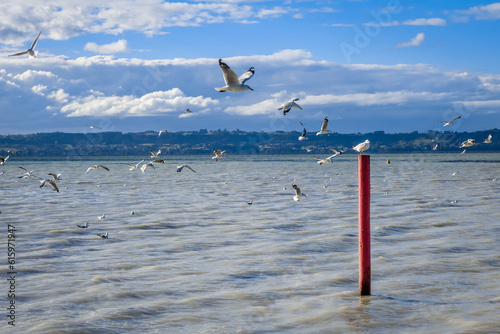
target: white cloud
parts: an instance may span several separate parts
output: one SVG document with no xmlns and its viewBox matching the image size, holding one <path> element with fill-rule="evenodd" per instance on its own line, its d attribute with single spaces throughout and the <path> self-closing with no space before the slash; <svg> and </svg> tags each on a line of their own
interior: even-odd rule
<svg viewBox="0 0 500 334">
<path fill-rule="evenodd" d="M 423 33 L 418 33 L 415 37 L 410 40 L 411 41 L 401 43 L 394 46 L 395 49 L 402 48 L 413 47 L 420 46 L 422 42 L 423 42 L 425 38 L 425 34 Z"/>
<path fill-rule="evenodd" d="M 131 51 L 126 40 L 122 39 L 112 43 L 101 45 L 95 44 L 97 43 L 91 42 L 87 43 L 84 47 L 84 50 L 90 51 L 95 53 L 104 54 L 127 53 Z"/>
<path fill-rule="evenodd" d="M 446 20 L 439 18 L 427 18 L 429 19 L 421 18 L 417 18 L 419 19 L 408 20 L 401 22 L 397 21 L 383 22 L 376 22 L 372 21 L 364 24 L 366 26 L 377 26 L 386 27 L 406 25 L 409 26 L 446 26 L 447 24 Z"/>
<path fill-rule="evenodd" d="M 91 116 L 147 116 L 158 115 L 171 112 L 178 112 L 186 106 L 194 105 L 202 107 L 213 106 L 218 102 L 210 98 L 205 98 L 201 96 L 191 97 L 185 96 L 183 92 L 177 88 L 167 91 L 156 91 L 137 97 L 130 95 L 116 96 L 97 96 L 93 94 L 80 98 L 76 98 L 71 102 L 65 105 L 61 109 L 61 113 L 66 113 L 68 117 Z"/>
<path fill-rule="evenodd" d="M 311 53 L 304 50 L 283 50 L 272 54 L 228 57 L 223 60 L 238 73 L 242 73 L 251 66 L 255 66 L 255 76 L 248 82 L 255 91 L 240 93 L 219 93 L 214 89 L 224 81 L 216 58 L 170 59 L 130 59 L 104 55 L 72 59 L 60 57 L 41 58 L 34 62 L 24 59 L 0 59 L 0 90 L 6 93 L 1 97 L 2 109 L 11 111 L 0 125 L 0 131 L 11 132 L 20 127 L 29 132 L 38 131 L 50 115 L 51 129 L 60 124 L 82 124 L 84 118 L 118 120 L 136 131 L 152 129 L 156 123 L 147 123 L 146 119 L 157 117 L 171 125 L 169 131 L 206 128 L 251 129 L 255 130 L 267 128 L 271 121 L 284 118 L 276 108 L 283 102 L 297 96 L 303 109 L 287 115 L 289 120 L 298 117 L 305 123 L 318 120 L 321 115 L 346 120 L 359 118 L 361 114 L 374 116 L 370 126 L 384 128 L 381 118 L 414 117 L 422 122 L 428 120 L 427 124 L 435 125 L 436 114 L 458 105 L 462 108 L 473 108 L 475 104 L 457 104 L 457 101 L 500 101 L 500 76 L 496 74 L 476 74 L 470 70 L 444 70 L 428 64 L 400 64 L 396 65 L 362 64 L 345 65 L 317 58 Z M 193 117 L 183 116 L 186 108 L 193 110 Z M 286 127 L 292 128 L 295 121 Z"/>
<path fill-rule="evenodd" d="M 447 24 L 445 20 L 440 18 L 429 18 L 427 19 L 422 18 L 418 19 L 404 21 L 402 24 L 404 25 L 419 26 L 446 26 Z"/>
<path fill-rule="evenodd" d="M 474 16 L 476 20 L 495 20 L 500 19 L 500 3 L 496 2 L 498 3 L 493 3 L 488 5 L 471 7 L 467 10 L 456 10 L 455 13 L 463 15 L 467 15 Z"/>
</svg>

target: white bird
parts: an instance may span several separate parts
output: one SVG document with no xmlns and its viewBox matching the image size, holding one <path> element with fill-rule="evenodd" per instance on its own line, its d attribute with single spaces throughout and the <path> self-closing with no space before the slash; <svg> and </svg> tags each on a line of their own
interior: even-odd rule
<svg viewBox="0 0 500 334">
<path fill-rule="evenodd" d="M 438 144 L 436 144 L 433 146 L 433 150 L 437 150 L 438 146 Z"/>
<path fill-rule="evenodd" d="M 300 189 L 296 184 L 292 184 L 292 186 L 294 190 L 296 195 L 292 197 L 295 201 L 299 201 L 300 200 L 300 196 L 303 196 L 307 198 L 307 196 L 303 193 L 302 193 Z"/>
<path fill-rule="evenodd" d="M 109 171 L 109 168 L 103 165 L 94 165 L 90 167 L 86 170 L 85 174 L 92 170 L 99 169 L 99 168 L 103 169 L 107 171 Z"/>
<path fill-rule="evenodd" d="M 125 165 L 129 166 L 129 170 L 132 171 L 140 167 L 139 166 L 139 165 L 146 160 L 144 159 L 142 160 L 138 163 L 135 165 L 130 164 L 126 163 L 122 163 Z"/>
<path fill-rule="evenodd" d="M 226 86 L 214 88 L 220 92 L 243 92 L 249 90 L 254 90 L 244 83 L 249 80 L 254 74 L 254 67 L 249 68 L 247 71 L 238 78 L 237 74 L 225 63 L 219 58 L 219 65 L 222 71 L 224 79 Z"/>
<path fill-rule="evenodd" d="M 302 108 L 296 103 L 294 102 L 299 100 L 299 98 L 294 98 L 284 103 L 277 108 L 279 110 L 283 110 L 283 114 L 286 115 L 291 109 L 292 108 L 298 108 L 302 110 Z"/>
<path fill-rule="evenodd" d="M 33 170 L 29 171 L 26 168 L 22 167 L 18 167 L 26 172 L 25 173 L 25 174 L 21 176 L 18 177 L 21 178 L 36 178 L 38 177 L 31 173 L 35 172 Z"/>
<path fill-rule="evenodd" d="M 165 129 L 163 129 L 159 131 L 158 136 L 159 138 L 162 133 L 168 134 L 168 131 Z"/>
<path fill-rule="evenodd" d="M 40 184 L 40 189 L 48 184 L 51 186 L 54 191 L 59 192 L 59 190 L 56 184 L 53 180 L 42 180 Z"/>
<path fill-rule="evenodd" d="M 214 161 L 218 161 L 218 159 L 225 158 L 227 157 L 225 152 L 227 151 L 216 150 L 213 153 L 214 155 L 215 156 L 211 158 L 216 160 Z"/>
<path fill-rule="evenodd" d="M 48 173 L 48 175 L 52 176 L 53 179 L 51 180 L 54 182 L 61 180 L 62 180 L 61 175 L 59 172 L 58 174 L 52 173 Z"/>
<path fill-rule="evenodd" d="M 300 141 L 307 140 L 308 138 L 306 136 L 307 132 L 305 127 L 302 132 L 301 136 L 298 137 L 299 142 Z"/>
<path fill-rule="evenodd" d="M 484 142 L 482 143 L 492 143 L 491 138 L 492 140 L 492 136 L 490 133 L 487 138 L 484 138 Z"/>
<path fill-rule="evenodd" d="M 466 149 L 465 149 L 460 153 L 463 154 L 466 152 Z"/>
<path fill-rule="evenodd" d="M 99 219 L 105 219 L 105 214 L 102 215 L 97 217 Z"/>
<path fill-rule="evenodd" d="M 453 172 L 452 175 L 455 176 L 460 172 L 457 171 L 455 172 Z"/>
<path fill-rule="evenodd" d="M 450 121 L 437 121 L 440 123 L 444 123 L 443 127 L 444 126 L 448 126 L 453 125 L 454 121 L 455 121 L 461 118 L 462 117 L 461 115 L 455 118 Z"/>
<path fill-rule="evenodd" d="M 314 158 L 318 161 L 316 162 L 320 165 L 324 163 L 331 163 L 333 162 L 332 159 L 346 151 L 344 150 L 338 151 L 330 147 L 327 147 L 334 152 L 334 154 L 326 158 L 321 159 L 314 156 Z"/>
<path fill-rule="evenodd" d="M 155 169 L 154 163 L 165 163 L 165 161 L 160 159 L 156 159 L 158 160 L 151 161 L 147 163 L 144 163 L 141 167 L 141 172 L 144 173 L 148 167 L 153 167 L 151 168 Z"/>
<path fill-rule="evenodd" d="M 370 143 L 369 140 L 365 140 L 365 141 L 357 145 L 352 147 L 353 149 L 357 151 L 361 154 L 365 151 L 370 147 Z"/>
<path fill-rule="evenodd" d="M 4 158 L 5 157 L 0 156 L 0 166 L 4 165 L 5 162 L 10 158 L 10 154 L 8 155 Z"/>
<path fill-rule="evenodd" d="M 156 152 L 152 150 L 151 151 L 150 149 L 151 155 L 152 153 L 151 158 L 158 158 L 161 153 L 161 149 Z"/>
<path fill-rule="evenodd" d="M 75 225 L 79 228 L 83 228 L 81 229 L 88 228 L 88 224 L 89 225 L 87 221 L 84 225 L 77 225 L 79 224 Z"/>
<path fill-rule="evenodd" d="M 107 232 L 103 234 L 102 233 L 98 233 L 97 236 L 103 239 L 108 239 L 108 232 Z"/>
<path fill-rule="evenodd" d="M 474 139 L 469 139 L 461 143 L 460 148 L 469 147 L 474 146 L 476 144 Z"/>
<path fill-rule="evenodd" d="M 33 42 L 30 48 L 25 51 L 10 55 L 8 56 L 20 56 L 26 54 L 27 54 L 35 59 L 37 55 L 35 51 L 34 50 L 35 48 L 42 31 L 41 30 Z"/>
<path fill-rule="evenodd" d="M 321 135 L 331 133 L 331 131 L 329 130 L 327 130 L 328 124 L 328 119 L 326 116 L 322 123 L 321 130 L 315 134 L 317 135 Z"/>
<path fill-rule="evenodd" d="M 184 167 L 196 173 L 197 172 L 188 165 L 183 165 L 181 166 L 177 166 L 177 172 L 181 172 L 182 171 Z"/>
<path fill-rule="evenodd" d="M 92 129 L 102 129 L 100 127 L 88 124 L 86 125 L 88 126 Z"/>
</svg>

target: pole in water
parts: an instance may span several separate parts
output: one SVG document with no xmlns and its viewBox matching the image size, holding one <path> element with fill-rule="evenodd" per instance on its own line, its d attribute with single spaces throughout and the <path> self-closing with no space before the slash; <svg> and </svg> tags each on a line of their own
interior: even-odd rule
<svg viewBox="0 0 500 334">
<path fill-rule="evenodd" d="M 370 234 L 370 156 L 361 154 L 358 158 L 359 186 L 359 290 L 361 295 L 371 295 L 371 267 Z"/>
</svg>

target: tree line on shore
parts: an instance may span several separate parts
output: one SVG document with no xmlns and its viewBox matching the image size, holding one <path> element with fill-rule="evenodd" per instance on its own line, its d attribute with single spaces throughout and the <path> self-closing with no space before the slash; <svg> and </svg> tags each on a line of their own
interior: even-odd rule
<svg viewBox="0 0 500 334">
<path fill-rule="evenodd" d="M 470 138 L 475 139 L 476 145 L 469 148 L 469 152 L 500 152 L 500 129 L 472 132 L 428 131 L 424 133 L 415 132 L 390 134 L 383 131 L 361 134 L 348 134 L 334 133 L 318 136 L 314 133 L 307 134 L 307 140 L 299 141 L 300 131 L 254 132 L 202 129 L 198 131 L 183 131 L 158 134 L 158 132 L 149 131 L 137 133 L 105 132 L 70 133 L 59 132 L 16 135 L 0 135 L 0 155 L 5 156 L 9 150 L 16 151 L 18 156 L 125 156 L 149 154 L 149 150 L 161 150 L 163 155 L 211 154 L 216 149 L 226 150 L 228 154 L 306 154 L 310 151 L 318 154 L 330 152 L 329 147 L 337 149 L 349 148 L 367 139 L 371 142 L 370 153 L 440 152 L 461 152 L 460 144 Z M 492 143 L 483 143 L 484 139 L 492 134 Z"/>
</svg>

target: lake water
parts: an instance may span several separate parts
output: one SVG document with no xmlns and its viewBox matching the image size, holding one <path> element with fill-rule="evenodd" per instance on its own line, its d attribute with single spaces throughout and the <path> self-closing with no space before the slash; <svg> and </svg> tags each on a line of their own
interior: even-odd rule
<svg viewBox="0 0 500 334">
<path fill-rule="evenodd" d="M 70 159 L 32 159 L 13 157 L 0 168 L 0 201 L 3 252 L 1 266 L 0 303 L 3 310 L 1 333 L 416 333 L 500 333 L 500 154 L 425 154 L 371 155 L 372 296 L 360 297 L 358 289 L 358 227 L 357 156 L 353 154 L 336 157 L 333 164 L 318 165 L 310 155 L 250 156 L 230 156 L 216 162 L 208 156 L 165 156 L 166 163 L 153 169 L 129 171 L 123 163 L 136 163 L 145 157 Z M 9 291 L 7 255 L 8 223 L 16 229 L 15 329 L 8 324 Z M 49 187 L 39 188 L 39 180 L 17 178 L 24 173 L 18 166 L 33 170 L 35 175 L 47 178 L 47 173 L 62 173 L 58 194 Z M 292 183 L 296 183 L 308 197 L 294 202 Z M 111 170 L 93 170 L 85 174 L 88 166 L 101 163 Z M 176 166 L 188 163 L 195 171 L 176 172 Z M 101 239 L 95 234 L 108 231 L 109 239 Z M 75 226 L 89 221 L 89 229 L 80 229 Z"/>
</svg>

